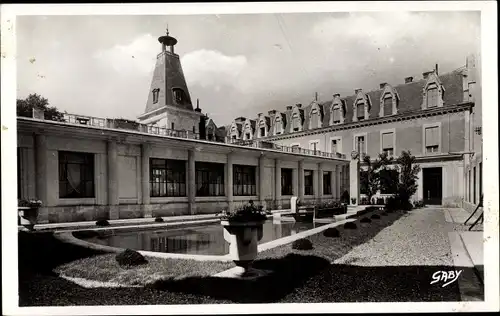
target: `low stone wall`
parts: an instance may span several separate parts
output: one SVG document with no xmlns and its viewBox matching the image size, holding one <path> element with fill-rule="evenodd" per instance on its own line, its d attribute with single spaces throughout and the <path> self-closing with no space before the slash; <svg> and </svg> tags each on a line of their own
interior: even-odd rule
<svg viewBox="0 0 500 316">
<path fill-rule="evenodd" d="M 466 211 L 470 213 L 474 212 L 475 209 L 476 211 L 477 205 L 478 204 L 473 204 L 469 202 L 463 201 L 461 207 Z"/>
</svg>

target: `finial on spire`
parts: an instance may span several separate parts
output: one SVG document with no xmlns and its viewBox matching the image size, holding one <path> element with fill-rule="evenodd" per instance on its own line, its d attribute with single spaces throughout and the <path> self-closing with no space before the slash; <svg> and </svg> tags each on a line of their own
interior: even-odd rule
<svg viewBox="0 0 500 316">
<path fill-rule="evenodd" d="M 167 22 L 166 33 L 167 37 L 169 35 L 168 24 Z"/>
<path fill-rule="evenodd" d="M 315 101 L 318 101 L 318 94 L 319 93 L 315 92 Z"/>
</svg>

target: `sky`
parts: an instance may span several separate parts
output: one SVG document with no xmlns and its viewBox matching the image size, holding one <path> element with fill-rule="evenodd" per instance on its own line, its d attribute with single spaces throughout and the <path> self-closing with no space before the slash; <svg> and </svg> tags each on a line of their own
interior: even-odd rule
<svg viewBox="0 0 500 316">
<path fill-rule="evenodd" d="M 60 110 L 90 116 L 134 119 L 144 112 L 151 82 L 156 56 L 162 49 L 157 37 L 164 35 L 167 24 L 171 35 L 177 38 L 176 53 L 180 55 L 182 65 L 192 100 L 200 99 L 200 108 L 219 125 L 227 125 L 238 116 L 255 117 L 272 109 L 282 110 L 296 103 L 309 104 L 317 91 L 320 102 L 330 100 L 335 92 L 345 96 L 354 94 L 354 90 L 360 88 L 366 91 L 378 89 L 380 83 L 385 82 L 395 85 L 403 83 L 405 77 L 422 78 L 422 73 L 433 69 L 438 62 L 440 74 L 465 66 L 466 55 L 480 52 L 480 13 L 463 11 L 451 12 L 424 12 L 369 12 L 199 15 L 125 16 L 82 15 L 78 16 L 18 16 L 16 25 L 17 39 L 17 98 L 24 98 L 31 93 L 39 93 Z"/>
</svg>

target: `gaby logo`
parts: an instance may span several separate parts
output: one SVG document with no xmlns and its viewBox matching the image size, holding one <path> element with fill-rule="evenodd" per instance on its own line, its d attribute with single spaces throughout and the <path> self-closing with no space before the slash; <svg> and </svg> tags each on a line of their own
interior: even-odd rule
<svg viewBox="0 0 500 316">
<path fill-rule="evenodd" d="M 462 270 L 452 270 L 450 271 L 439 271 L 435 272 L 432 276 L 433 281 L 430 282 L 430 284 L 434 284 L 438 282 L 443 282 L 445 283 L 441 286 L 444 287 L 456 281 L 461 273 L 464 271 Z"/>
</svg>

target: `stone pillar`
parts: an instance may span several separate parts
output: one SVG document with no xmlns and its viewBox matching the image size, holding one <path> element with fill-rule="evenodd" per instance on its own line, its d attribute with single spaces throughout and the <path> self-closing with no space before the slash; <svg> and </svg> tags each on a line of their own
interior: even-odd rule
<svg viewBox="0 0 500 316">
<path fill-rule="evenodd" d="M 36 187 L 35 185 L 36 198 L 42 201 L 42 206 L 39 211 L 37 222 L 41 224 L 44 223 L 48 223 L 48 210 L 47 206 L 51 203 L 48 202 L 47 169 L 48 158 L 46 136 L 38 134 L 35 137 L 35 161 Z"/>
<path fill-rule="evenodd" d="M 342 166 L 336 166 L 335 178 L 336 180 L 336 193 L 338 198 L 340 198 L 342 193 L 342 184 L 343 186 L 342 179 Z"/>
<path fill-rule="evenodd" d="M 355 158 L 357 159 L 352 159 L 350 163 L 350 199 L 354 198 L 356 199 L 355 203 L 350 202 L 349 200 L 349 204 L 354 205 L 359 205 L 360 191 L 360 187 L 359 183 L 360 179 L 360 164 L 359 159 Z"/>
<path fill-rule="evenodd" d="M 119 219 L 119 202 L 118 179 L 118 172 L 117 149 L 117 145 L 116 141 L 107 141 L 107 166 L 108 174 L 108 199 L 109 215 L 109 219 L 113 220 L 115 219 Z"/>
<path fill-rule="evenodd" d="M 142 182 L 141 180 L 142 188 L 142 196 L 143 212 L 143 216 L 147 218 L 152 217 L 152 211 L 150 203 L 150 168 L 151 148 L 150 144 L 145 143 L 141 145 L 141 172 Z"/>
<path fill-rule="evenodd" d="M 279 159 L 275 159 L 275 202 L 277 210 L 282 208 L 281 193 L 281 164 Z"/>
<path fill-rule="evenodd" d="M 226 172 L 225 176 L 226 180 L 226 194 L 228 206 L 228 211 L 233 211 L 234 207 L 233 202 L 233 170 L 232 153 L 227 154 Z"/>
<path fill-rule="evenodd" d="M 299 181 L 298 168 L 294 168 L 292 171 L 292 174 L 293 196 L 298 196 L 299 188 Z"/>
<path fill-rule="evenodd" d="M 304 184 L 304 168 L 303 161 L 301 160 L 299 161 L 298 174 L 298 197 L 301 203 L 302 202 L 304 201 L 304 195 L 305 191 Z"/>
<path fill-rule="evenodd" d="M 333 170 L 331 173 L 331 184 L 333 199 L 335 200 L 339 199 L 338 191 L 337 186 L 340 184 L 338 184 L 336 175 L 337 171 L 337 165 L 333 166 Z"/>
<path fill-rule="evenodd" d="M 187 182 L 188 204 L 188 210 L 190 215 L 194 215 L 196 210 L 195 199 L 196 194 L 195 173 L 195 153 L 193 149 L 188 150 L 187 173 Z"/>
<path fill-rule="evenodd" d="M 321 202 L 322 198 L 323 194 L 324 196 L 323 187 L 323 167 L 321 163 L 318 163 L 318 169 L 316 173 L 317 175 L 317 190 L 315 190 L 316 198 L 319 201 L 317 202 Z"/>
<path fill-rule="evenodd" d="M 266 156 L 262 155 L 259 158 L 259 200 L 261 205 L 265 205 L 265 188 L 264 184 L 266 180 L 265 177 L 265 157 Z M 267 205 L 266 208 L 268 207 Z"/>
</svg>

